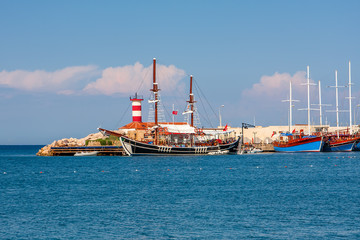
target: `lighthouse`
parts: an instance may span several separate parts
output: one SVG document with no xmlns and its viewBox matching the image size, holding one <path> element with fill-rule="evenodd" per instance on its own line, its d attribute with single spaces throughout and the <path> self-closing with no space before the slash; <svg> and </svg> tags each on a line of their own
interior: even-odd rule
<svg viewBox="0 0 360 240">
<path fill-rule="evenodd" d="M 137 95 L 137 93 L 136 92 L 134 97 L 130 97 L 130 101 L 132 101 L 132 121 L 135 122 L 142 122 L 141 109 L 141 101 L 143 101 L 143 99 L 142 97 Z"/>
</svg>

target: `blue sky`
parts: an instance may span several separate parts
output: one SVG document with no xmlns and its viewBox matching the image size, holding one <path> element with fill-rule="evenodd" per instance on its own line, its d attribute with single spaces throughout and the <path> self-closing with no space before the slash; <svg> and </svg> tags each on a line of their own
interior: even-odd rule
<svg viewBox="0 0 360 240">
<path fill-rule="evenodd" d="M 191 73 L 215 112 L 223 105 L 222 112 L 223 123 L 238 127 L 243 122 L 253 122 L 254 116 L 258 125 L 287 125 L 288 105 L 280 101 L 288 98 L 288 83 L 291 78 L 294 82 L 294 98 L 301 100 L 294 108 L 294 123 L 306 123 L 306 112 L 295 110 L 306 106 L 306 88 L 300 84 L 305 78 L 306 65 L 310 65 L 310 73 L 313 83 L 321 79 L 323 103 L 335 104 L 334 90 L 325 86 L 334 85 L 334 70 L 338 69 L 339 85 L 345 85 L 348 81 L 348 60 L 352 61 L 353 105 L 360 104 L 360 30 L 360 3 L 356 1 L 167 1 L 0 1 L 0 22 L 1 26 L 0 45 L 0 144 L 46 144 L 58 139 L 72 137 L 81 138 L 95 131 L 98 126 L 113 129 L 131 122 L 131 111 L 125 112 L 129 105 L 129 97 L 136 90 L 145 97 L 149 96 L 147 84 L 139 89 L 142 79 L 147 79 L 151 73 L 152 58 L 157 58 L 160 67 L 159 80 L 165 107 L 171 108 L 173 102 L 179 110 L 183 110 L 180 94 L 188 92 L 188 77 Z M 340 107 L 348 110 L 347 89 L 340 89 Z M 335 125 L 335 113 L 325 113 L 325 117 L 331 125 Z M 318 103 L 317 88 L 312 86 L 311 94 L 313 103 Z M 209 115 L 213 127 L 218 125 L 218 115 Z M 342 126 L 348 123 L 347 114 L 340 114 Z M 143 120 L 147 119 L 147 104 L 143 103 Z M 313 111 L 311 120 L 318 123 L 318 112 Z M 212 113 L 208 106 L 207 112 Z"/>
</svg>

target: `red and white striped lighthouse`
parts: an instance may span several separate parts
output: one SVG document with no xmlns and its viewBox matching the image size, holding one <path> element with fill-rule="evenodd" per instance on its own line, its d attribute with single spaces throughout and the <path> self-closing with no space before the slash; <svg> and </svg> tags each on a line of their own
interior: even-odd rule
<svg viewBox="0 0 360 240">
<path fill-rule="evenodd" d="M 142 122 L 141 109 L 141 101 L 143 101 L 142 97 L 137 95 L 137 92 L 134 97 L 130 97 L 130 101 L 132 101 L 132 114 L 133 122 Z"/>
</svg>

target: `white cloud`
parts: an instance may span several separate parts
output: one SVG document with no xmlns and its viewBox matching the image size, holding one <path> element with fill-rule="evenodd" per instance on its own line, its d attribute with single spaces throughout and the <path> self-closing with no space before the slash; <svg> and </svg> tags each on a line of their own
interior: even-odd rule
<svg viewBox="0 0 360 240">
<path fill-rule="evenodd" d="M 247 97 L 263 97 L 261 98 L 270 97 L 276 97 L 276 98 L 280 97 L 285 98 L 284 92 L 289 92 L 289 85 L 291 80 L 292 82 L 294 92 L 301 92 L 305 89 L 302 87 L 298 87 L 302 84 L 306 82 L 305 73 L 304 71 L 299 71 L 292 76 L 288 73 L 276 73 L 271 76 L 262 76 L 259 83 L 254 84 L 251 89 L 245 89 L 242 94 Z"/>
<path fill-rule="evenodd" d="M 149 92 L 152 82 L 152 66 L 146 67 L 139 63 L 133 65 L 114 67 L 110 67 L 100 71 L 97 66 L 77 66 L 69 67 L 52 72 L 42 70 L 28 71 L 21 70 L 9 71 L 3 70 L 0 74 L 0 87 L 3 87 L 32 92 L 48 92 L 63 95 L 86 94 L 99 94 L 108 95 L 119 94 L 126 95 L 133 94 L 138 91 Z M 180 81 L 185 75 L 185 71 L 177 68 L 173 65 L 167 66 L 161 65 L 157 65 L 157 78 L 160 88 L 166 89 L 165 94 L 182 87 Z"/>
<path fill-rule="evenodd" d="M 66 88 L 77 88 L 77 82 L 82 81 L 85 79 L 88 79 L 96 74 L 97 66 L 75 66 L 73 67 L 69 67 L 59 70 L 53 72 L 49 72 L 41 70 L 30 71 L 18 70 L 8 72 L 4 70 L 5 71 L 0 72 L 0 85 L 11 88 L 23 90 L 28 91 L 42 91 L 55 92 L 70 91 Z"/>
<path fill-rule="evenodd" d="M 289 87 L 290 81 L 292 82 L 293 98 L 301 101 L 294 103 L 293 114 L 293 123 L 303 123 L 307 114 L 302 111 L 294 111 L 297 109 L 302 108 L 306 108 L 307 104 L 307 86 L 302 84 L 306 83 L 306 72 L 302 71 L 299 71 L 292 75 L 288 73 L 277 73 L 277 72 L 270 76 L 262 76 L 258 83 L 253 84 L 252 88 L 243 90 L 236 110 L 241 113 L 241 118 L 245 119 L 245 121 L 251 121 L 255 115 L 256 119 L 260 119 L 268 124 L 287 124 L 288 120 L 288 103 L 283 102 L 281 101 L 289 98 Z M 317 103 L 317 91 L 317 87 L 310 87 L 312 102 Z"/>
<path fill-rule="evenodd" d="M 152 82 L 152 66 L 146 67 L 146 68 L 138 62 L 133 65 L 129 65 L 125 66 L 112 68 L 112 67 L 104 69 L 101 77 L 94 82 L 89 83 L 83 90 L 84 92 L 94 94 L 101 94 L 110 95 L 119 93 L 122 94 L 132 94 L 140 90 L 147 91 L 150 89 Z M 177 68 L 173 65 L 167 66 L 161 65 L 157 65 L 157 82 L 159 82 L 159 86 L 169 92 L 177 88 L 179 82 L 185 75 L 185 71 Z"/>
</svg>

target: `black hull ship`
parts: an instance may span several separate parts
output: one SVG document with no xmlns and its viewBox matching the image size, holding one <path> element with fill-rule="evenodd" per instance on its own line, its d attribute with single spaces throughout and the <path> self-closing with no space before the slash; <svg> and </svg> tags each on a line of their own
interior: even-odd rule
<svg viewBox="0 0 360 240">
<path fill-rule="evenodd" d="M 153 91 L 153 99 L 149 100 L 149 103 L 154 104 L 154 122 L 145 123 L 141 121 L 141 102 L 143 99 L 135 94 L 135 98 L 130 98 L 133 103 L 133 121 L 128 129 L 132 129 L 133 135 L 129 133 L 121 133 L 99 128 L 104 135 L 113 135 L 119 138 L 125 152 L 128 156 L 149 155 L 207 155 L 236 154 L 238 151 L 240 138 L 230 137 L 230 131 L 227 131 L 227 125 L 222 129 L 215 129 L 197 128 L 194 124 L 194 113 L 196 110 L 194 106 L 195 101 L 192 89 L 192 76 L 190 76 L 190 91 L 187 110 L 183 114 L 190 114 L 190 123 L 184 122 L 180 123 L 172 122 L 174 123 L 158 122 L 158 104 L 160 100 L 158 93 L 159 89 L 156 80 L 156 59 L 153 60 L 153 88 L 149 91 Z"/>
<path fill-rule="evenodd" d="M 239 142 L 239 137 L 236 141 L 229 143 L 221 144 L 213 146 L 196 146 L 186 147 L 174 146 L 158 145 L 149 144 L 133 140 L 129 138 L 122 136 L 120 140 L 125 151 L 129 156 L 154 155 L 212 155 L 231 154 L 235 154 L 238 152 Z"/>
</svg>

